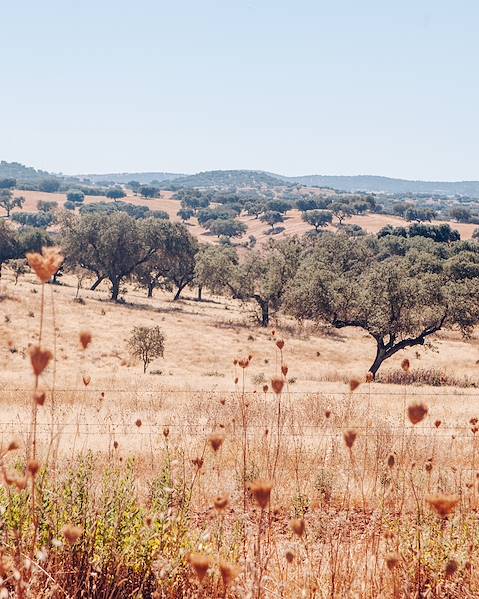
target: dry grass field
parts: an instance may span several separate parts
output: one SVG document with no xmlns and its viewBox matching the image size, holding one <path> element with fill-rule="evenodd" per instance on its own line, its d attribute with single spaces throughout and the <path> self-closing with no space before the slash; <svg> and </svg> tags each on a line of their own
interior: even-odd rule
<svg viewBox="0 0 479 599">
<path fill-rule="evenodd" d="M 172 198 L 173 192 L 161 191 L 161 198 L 155 199 L 146 199 L 130 194 L 122 200 L 137 205 L 145 205 L 154 210 L 165 210 L 173 222 L 181 221 L 177 215 L 181 202 Z M 388 224 L 396 226 L 404 226 L 407 222 L 399 217 L 371 213 L 364 215 L 355 215 L 345 222 L 359 225 L 369 233 L 376 233 L 383 227 Z M 29 212 L 36 212 L 38 200 L 51 201 L 57 201 L 60 207 L 66 200 L 66 195 L 61 193 L 46 193 L 34 191 L 18 191 L 16 195 L 23 195 L 26 200 L 22 210 Z M 285 229 L 273 237 L 281 238 L 287 235 L 302 234 L 313 228 L 302 221 L 300 210 L 293 209 L 287 213 L 285 220 L 281 225 Z M 258 219 L 248 216 L 243 216 L 238 219 L 245 223 L 248 229 L 243 239 L 247 239 L 248 235 L 254 235 L 260 244 L 270 237 L 268 233 L 269 227 Z M 192 218 L 188 223 L 188 227 L 191 233 L 205 243 L 216 242 L 217 238 L 206 231 L 198 223 L 196 218 Z M 470 239 L 477 225 L 465 223 L 459 223 L 450 221 L 434 221 L 434 225 L 446 222 L 453 228 L 459 231 L 462 239 Z M 85 203 L 106 202 L 113 201 L 103 196 L 86 196 Z M 329 225 L 328 229 L 335 230 L 334 225 Z"/>
<path fill-rule="evenodd" d="M 163 293 L 148 301 L 143 291 L 128 287 L 126 305 L 109 303 L 107 290 L 80 291 L 82 302 L 75 301 L 75 280 L 66 276 L 60 286 L 40 284 L 34 273 L 22 277 L 16 286 L 9 270 L 4 268 L 0 292 L 0 384 L 3 487 L 0 496 L 3 517 L 0 568 L 2 597 L 224 597 L 277 598 L 479 597 L 477 424 L 478 336 L 465 342 L 453 333 L 437 335 L 431 348 L 405 352 L 386 363 L 379 383 L 364 382 L 374 347 L 358 330 L 331 331 L 281 318 L 266 330 L 253 322 L 251 307 L 219 297 L 198 303 L 193 296 L 174 302 Z M 150 365 L 148 374 L 129 355 L 127 341 L 132 327 L 159 325 L 166 336 L 165 356 Z"/>
</svg>

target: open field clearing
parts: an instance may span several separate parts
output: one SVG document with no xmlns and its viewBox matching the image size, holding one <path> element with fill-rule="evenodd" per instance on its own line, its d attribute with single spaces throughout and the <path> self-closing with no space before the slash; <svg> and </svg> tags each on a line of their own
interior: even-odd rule
<svg viewBox="0 0 479 599">
<path fill-rule="evenodd" d="M 436 335 L 431 349 L 398 353 L 384 368 L 384 381 L 417 376 L 437 386 L 363 382 L 375 348 L 360 331 L 302 327 L 283 317 L 266 330 L 255 326 L 249 306 L 222 298 L 171 300 L 171 293 L 147 299 L 144 292 L 129 285 L 126 304 L 109 303 L 107 290 L 79 291 L 83 304 L 75 301 L 75 278 L 64 275 L 62 286 L 39 284 L 32 273 L 15 283 L 7 268 L 1 280 L 1 445 L 17 444 L 2 456 L 6 491 L 0 498 L 7 528 L 3 552 L 4 588 L 19 597 L 286 597 L 475 597 L 479 592 L 476 512 L 478 505 L 476 426 L 479 409 L 476 381 L 479 350 L 476 334 L 468 342 L 451 333 Z M 160 324 L 166 338 L 165 357 L 150 364 L 148 374 L 128 353 L 127 337 L 134 326 Z M 54 353 L 36 380 L 31 372 L 38 366 L 31 353 L 41 333 L 41 345 Z M 92 333 L 84 348 L 78 340 L 81 330 Z M 34 442 L 37 472 L 28 449 Z M 33 389 L 45 398 L 32 404 Z M 23 479 L 25 454 L 30 461 Z"/>
</svg>

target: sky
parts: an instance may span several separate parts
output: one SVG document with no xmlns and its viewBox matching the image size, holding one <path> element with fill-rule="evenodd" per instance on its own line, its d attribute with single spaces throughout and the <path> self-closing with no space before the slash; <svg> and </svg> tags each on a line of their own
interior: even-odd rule
<svg viewBox="0 0 479 599">
<path fill-rule="evenodd" d="M 479 179 L 479 2 L 473 0 L 120 0 L 23 0 L 16 2 L 0 2 L 0 75 L 0 160 L 16 161 L 54 172 L 71 174 L 145 171 L 192 172 L 217 169 L 259 169 L 289 175 L 314 174 L 346 175 L 371 174 L 416 179 L 456 180 Z"/>
</svg>

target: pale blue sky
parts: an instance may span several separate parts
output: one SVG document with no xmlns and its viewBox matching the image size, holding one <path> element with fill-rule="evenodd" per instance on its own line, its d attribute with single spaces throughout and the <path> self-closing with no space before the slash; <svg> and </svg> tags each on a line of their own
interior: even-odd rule
<svg viewBox="0 0 479 599">
<path fill-rule="evenodd" d="M 479 3 L 475 0 L 171 0 L 20 0 L 0 3 L 0 63 L 3 83 L 0 95 L 0 159 L 15 160 L 49 170 L 66 172 L 159 171 L 190 172 L 212 169 L 251 168 L 291 174 L 371 174 L 424 179 L 479 179 Z"/>
</svg>

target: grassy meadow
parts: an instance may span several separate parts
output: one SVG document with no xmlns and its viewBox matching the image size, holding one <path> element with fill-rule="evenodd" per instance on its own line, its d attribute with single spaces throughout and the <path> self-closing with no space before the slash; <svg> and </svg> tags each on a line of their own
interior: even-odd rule
<svg viewBox="0 0 479 599">
<path fill-rule="evenodd" d="M 466 342 L 451 334 L 436 336 L 431 347 L 402 353 L 385 363 L 377 382 L 365 382 L 374 347 L 360 331 L 347 329 L 339 332 L 281 319 L 266 330 L 256 326 L 250 306 L 212 296 L 199 303 L 192 295 L 174 303 L 165 293 L 146 300 L 144 291 L 128 287 L 125 304 L 110 304 L 106 290 L 76 292 L 76 278 L 64 276 L 61 285 L 40 284 L 33 272 L 16 282 L 7 268 L 1 278 L 1 326 L 2 484 L 0 503 L 2 514 L 0 576 L 2 597 L 320 597 L 478 597 L 477 522 L 478 481 L 476 380 L 479 352 L 477 336 Z M 147 372 L 129 355 L 127 340 L 133 326 L 158 324 L 166 337 L 165 356 L 151 363 Z"/>
</svg>

